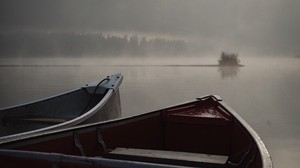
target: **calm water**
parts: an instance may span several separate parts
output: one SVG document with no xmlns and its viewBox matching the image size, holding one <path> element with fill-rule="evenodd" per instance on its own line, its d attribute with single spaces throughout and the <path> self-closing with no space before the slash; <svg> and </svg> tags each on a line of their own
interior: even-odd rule
<svg viewBox="0 0 300 168">
<path fill-rule="evenodd" d="M 194 59 L 171 60 L 167 59 L 158 62 L 149 58 L 144 60 L 115 60 L 111 61 L 107 60 L 91 60 L 83 62 L 76 60 L 62 60 L 58 59 L 54 60 L 21 60 L 1 60 L 0 64 L 4 64 L 65 65 L 77 65 L 75 66 L 0 66 L 0 107 L 4 107 L 27 102 L 63 92 L 83 85 L 90 82 L 103 78 L 108 75 L 115 73 L 122 72 L 125 78 L 121 87 L 121 96 L 123 116 L 128 116 L 153 110 L 163 107 L 191 100 L 195 98 L 210 94 L 216 94 L 221 96 L 223 100 L 239 113 L 258 133 L 264 141 L 272 156 L 275 167 L 286 167 L 295 168 L 300 166 L 300 109 L 299 105 L 300 101 L 300 59 L 265 58 L 255 59 L 243 59 L 243 63 L 247 66 L 233 69 L 214 67 L 176 66 L 116 66 L 125 63 L 129 65 L 156 64 L 193 64 L 197 61 L 203 64 L 213 64 L 215 60 L 211 59 L 204 59 L 200 60 Z M 113 66 L 102 66 L 108 63 L 115 65 Z"/>
</svg>

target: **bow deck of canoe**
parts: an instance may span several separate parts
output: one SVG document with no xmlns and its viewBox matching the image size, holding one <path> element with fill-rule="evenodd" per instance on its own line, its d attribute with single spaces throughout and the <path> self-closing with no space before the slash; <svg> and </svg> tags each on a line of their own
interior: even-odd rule
<svg viewBox="0 0 300 168">
<path fill-rule="evenodd" d="M 0 143 L 0 157 L 4 159 L 0 160 L 0 164 L 7 164 L 13 167 L 34 163 L 35 167 L 149 167 L 174 167 L 179 166 L 220 168 L 227 167 L 271 168 L 272 164 L 270 156 L 263 143 L 253 129 L 234 111 L 217 96 L 206 96 L 193 101 L 152 112 L 143 114 L 137 116 L 113 120 L 66 129 L 45 134 L 41 134 L 20 140 Z"/>
</svg>

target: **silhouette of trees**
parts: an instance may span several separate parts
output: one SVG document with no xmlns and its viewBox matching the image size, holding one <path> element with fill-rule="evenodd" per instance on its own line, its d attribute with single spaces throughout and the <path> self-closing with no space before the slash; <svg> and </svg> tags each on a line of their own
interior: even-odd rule
<svg viewBox="0 0 300 168">
<path fill-rule="evenodd" d="M 71 56 L 75 57 L 92 55 L 95 56 L 114 56 L 129 55 L 134 56 L 157 55 L 177 55 L 186 54 L 187 50 L 187 43 L 182 40 L 169 40 L 162 38 L 147 39 L 146 37 L 138 37 L 138 35 L 133 35 L 129 37 L 128 35 L 121 36 L 111 35 L 104 36 L 102 33 L 83 33 L 61 32 L 28 31 L 30 32 L 18 32 L 0 33 L 0 57 L 17 56 L 36 56 L 40 57 L 43 56 L 47 57 L 58 56 Z"/>
<path fill-rule="evenodd" d="M 222 52 L 219 61 L 218 59 L 219 65 L 239 65 L 240 61 L 238 58 L 238 53 L 232 53 Z"/>
</svg>

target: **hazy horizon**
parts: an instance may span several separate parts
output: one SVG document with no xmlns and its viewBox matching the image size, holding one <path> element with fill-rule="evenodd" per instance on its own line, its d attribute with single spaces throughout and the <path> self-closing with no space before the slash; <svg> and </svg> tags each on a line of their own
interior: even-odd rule
<svg viewBox="0 0 300 168">
<path fill-rule="evenodd" d="M 122 34 L 128 34 L 157 35 L 165 37 L 172 37 L 194 42 L 204 50 L 217 53 L 224 51 L 238 52 L 245 55 L 290 56 L 296 56 L 300 55 L 300 50 L 299 46 L 300 42 L 300 9 L 300 1 L 294 0 L 272 0 L 262 1 L 256 0 L 248 1 L 228 0 L 230 1 L 206 0 L 189 0 L 185 1 L 179 0 L 90 0 L 28 0 L 24 1 L 18 0 L 2 0 L 0 3 L 0 32 L 15 31 L 34 30 L 68 32 L 112 32 Z"/>
</svg>

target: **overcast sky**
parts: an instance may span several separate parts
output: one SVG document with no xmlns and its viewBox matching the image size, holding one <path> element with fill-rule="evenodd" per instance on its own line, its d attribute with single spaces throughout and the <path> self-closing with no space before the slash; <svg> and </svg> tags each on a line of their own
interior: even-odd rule
<svg viewBox="0 0 300 168">
<path fill-rule="evenodd" d="M 90 31 L 109 31 L 153 33 L 166 34 L 183 37 L 195 40 L 204 46 L 221 49 L 265 55 L 300 55 L 300 0 L 190 0 L 0 0 L 0 28 L 2 31 L 13 30 L 45 30 Z"/>
</svg>

